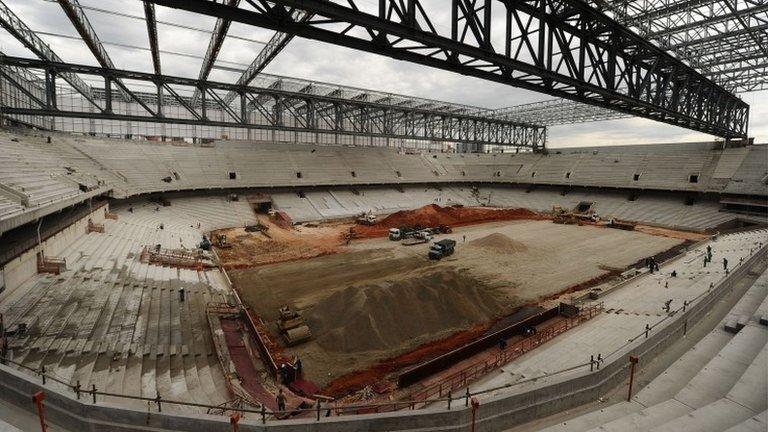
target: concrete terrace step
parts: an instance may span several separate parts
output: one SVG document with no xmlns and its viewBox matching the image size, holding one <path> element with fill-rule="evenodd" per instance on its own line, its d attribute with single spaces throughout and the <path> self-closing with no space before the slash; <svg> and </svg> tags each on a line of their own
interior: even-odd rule
<svg viewBox="0 0 768 432">
<path fill-rule="evenodd" d="M 722 325 L 734 316 L 754 315 L 755 311 L 768 303 L 768 272 L 765 272 L 755 281 L 722 320 L 710 332 L 657 377 L 634 396 L 632 402 L 622 402 L 590 412 L 543 429 L 548 432 L 582 432 L 588 430 L 637 430 L 662 421 L 676 419 L 675 413 L 685 414 L 694 409 L 672 399 L 705 367 L 719 354 L 735 336 L 723 330 Z M 656 410 L 655 416 L 647 411 Z"/>
<path fill-rule="evenodd" d="M 762 412 L 768 407 L 768 354 L 768 344 L 765 344 L 760 353 L 725 397 L 693 411 L 689 414 L 670 421 L 658 427 L 653 431 L 668 432 L 683 430 L 710 431 L 715 432 L 724 430 L 737 425 Z M 768 330 L 766 336 L 768 340 Z"/>
<path fill-rule="evenodd" d="M 765 432 L 768 428 L 768 411 L 763 411 L 763 412 L 744 421 L 726 430 L 725 432 Z"/>
</svg>

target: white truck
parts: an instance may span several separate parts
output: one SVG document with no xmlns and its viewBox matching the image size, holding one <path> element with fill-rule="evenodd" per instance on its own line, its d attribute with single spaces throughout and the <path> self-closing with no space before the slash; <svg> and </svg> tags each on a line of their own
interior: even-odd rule
<svg viewBox="0 0 768 432">
<path fill-rule="evenodd" d="M 406 239 L 401 242 L 402 245 L 409 246 L 427 243 L 433 239 L 433 236 L 431 232 L 427 230 L 422 230 L 415 233 L 409 238 Z"/>
</svg>

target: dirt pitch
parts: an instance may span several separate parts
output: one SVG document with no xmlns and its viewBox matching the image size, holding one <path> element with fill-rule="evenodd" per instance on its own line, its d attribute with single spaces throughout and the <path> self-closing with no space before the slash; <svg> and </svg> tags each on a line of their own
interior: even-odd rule
<svg viewBox="0 0 768 432">
<path fill-rule="evenodd" d="M 441 339 L 463 340 L 459 333 L 485 326 L 525 305 L 534 304 L 576 285 L 596 279 L 681 243 L 680 239 L 592 226 L 556 225 L 549 221 L 504 221 L 461 227 L 442 237 L 457 239 L 456 254 L 437 263 L 426 258 L 428 244 L 408 247 L 383 239 L 359 240 L 345 247 L 338 236 L 345 228 L 334 228 L 334 253 L 320 254 L 312 258 L 264 265 L 245 269 L 232 270 L 230 274 L 244 301 L 276 331 L 277 310 L 286 303 L 302 311 L 314 335 L 311 341 L 286 350 L 302 359 L 308 378 L 323 386 L 347 388 L 338 381 L 351 372 L 367 370 L 385 359 L 408 358 L 413 362 L 421 360 L 405 354 Z M 438 347 L 424 355 L 432 355 L 448 347 Z"/>
</svg>

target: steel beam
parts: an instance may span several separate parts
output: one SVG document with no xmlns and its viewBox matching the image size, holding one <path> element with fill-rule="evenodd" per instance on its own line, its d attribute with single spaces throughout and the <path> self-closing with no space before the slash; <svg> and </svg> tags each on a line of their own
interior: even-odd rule
<svg viewBox="0 0 768 432">
<path fill-rule="evenodd" d="M 280 32 L 278 30 L 270 39 L 238 79 L 236 84 L 243 85 L 248 85 L 285 47 L 293 39 L 293 34 Z M 298 22 L 306 22 L 313 16 L 300 10 L 293 11 L 294 19 Z M 236 94 L 230 93 L 223 98 L 226 103 L 230 103 L 236 96 Z"/>
<path fill-rule="evenodd" d="M 223 44 L 231 23 L 231 21 L 223 18 L 218 18 L 216 22 L 198 76 L 198 80 L 206 80 L 213 66 Z M 237 7 L 241 0 L 224 0 L 224 4 L 231 7 Z M 200 90 L 196 89 L 192 99 L 192 106 L 196 105 L 200 96 Z"/>
<path fill-rule="evenodd" d="M 63 60 L 33 31 L 1 0 L 0 1 L 0 25 L 37 56 L 44 60 L 52 62 L 63 62 Z M 101 108 L 95 101 L 93 96 L 91 87 L 76 75 L 71 73 L 64 73 L 60 76 L 68 83 L 88 101 L 96 107 L 101 110 Z"/>
<path fill-rule="evenodd" d="M 495 118 L 513 120 L 519 120 L 526 119 L 531 122 L 548 126 L 554 126 L 568 124 L 609 120 L 631 117 L 627 114 L 563 99 L 552 99 L 543 101 L 487 111 L 485 114 Z"/>
<path fill-rule="evenodd" d="M 159 42 L 157 30 L 157 24 L 154 4 L 150 2 L 144 1 L 144 8 L 146 24 L 152 59 L 154 72 L 158 75 L 162 74 L 161 60 L 159 48 Z"/>
<path fill-rule="evenodd" d="M 768 4 L 752 7 L 747 9 L 739 10 L 734 9 L 729 1 L 723 1 L 730 13 L 718 14 L 713 16 L 697 17 L 701 19 L 691 19 L 687 22 L 683 22 L 678 25 L 668 26 L 659 30 L 651 32 L 647 37 L 654 38 L 672 35 L 678 33 L 683 33 L 698 28 L 722 23 L 731 20 L 737 20 L 744 15 L 750 15 L 768 11 Z"/>
<path fill-rule="evenodd" d="M 657 42 L 663 47 L 689 63 L 714 81 L 723 82 L 723 76 L 717 73 L 717 69 L 710 66 L 717 53 L 728 53 L 727 57 L 736 62 L 740 58 L 748 58 L 750 50 L 757 49 L 762 50 L 768 43 L 768 5 L 762 0 L 588 0 L 592 2 L 608 4 L 608 8 L 617 14 L 619 21 L 627 25 L 638 27 L 641 31 L 641 35 Z M 752 91 L 755 87 L 742 80 L 737 88 L 729 84 L 727 88 L 737 91 Z M 749 67 L 750 63 L 744 62 L 743 67 Z"/>
<path fill-rule="evenodd" d="M 765 45 L 768 44 L 768 36 L 764 42 L 757 33 L 751 29 L 750 25 L 743 19 L 742 13 L 745 13 L 747 11 L 737 11 L 736 7 L 731 0 L 723 0 L 723 1 L 731 11 L 743 29 L 748 31 L 749 36 L 763 54 L 765 59 L 768 59 L 768 50 Z M 767 5 L 765 10 L 768 10 L 768 6 Z"/>
<path fill-rule="evenodd" d="M 1 107 L 5 113 L 13 115 L 29 115 L 197 125 L 365 136 L 527 147 L 536 150 L 543 148 L 547 129 L 541 126 L 471 114 L 450 114 L 425 108 L 389 105 L 361 99 L 354 100 L 333 96 L 311 94 L 308 86 L 305 93 L 274 88 L 263 88 L 130 71 L 4 56 L 0 58 L 0 66 L 42 71 L 47 76 L 63 73 L 73 73 L 99 77 L 124 89 L 142 109 L 128 111 L 142 114 L 129 114 L 114 112 L 100 112 L 92 113 L 70 110 L 54 103 L 54 87 L 48 85 L 44 107 Z M 131 91 L 120 84 L 120 80 L 127 80 L 152 83 L 167 90 L 167 95 L 159 99 L 155 93 L 142 93 Z M 205 89 L 201 92 L 202 108 L 199 112 L 190 104 L 191 98 L 182 96 L 182 88 L 191 93 L 194 88 Z M 154 109 L 150 105 L 167 106 L 166 99 L 173 99 L 187 114 L 183 115 L 177 111 Z M 242 99 L 240 104 L 226 104 L 220 95 L 235 91 Z M 98 93 L 110 104 L 111 91 L 103 90 Z M 255 111 L 247 111 L 243 108 L 250 104 L 255 105 Z M 299 112 L 298 107 L 303 107 L 305 111 Z"/>
<path fill-rule="evenodd" d="M 102 44 L 79 3 L 78 0 L 58 0 L 60 5 L 87 46 L 101 66 L 107 68 L 115 68 L 114 64 Z M 127 93 L 121 91 L 124 100 L 127 102 L 130 98 Z"/>
<path fill-rule="evenodd" d="M 404 3 L 395 0 L 381 1 L 377 10 L 369 13 L 353 1 L 342 4 L 317 0 L 281 0 L 261 1 L 262 6 L 254 11 L 230 7 L 207 0 L 150 0 L 158 4 L 294 34 L 300 36 L 490 80 L 623 112 L 723 137 L 744 137 L 747 133 L 748 105 L 676 58 L 579 0 L 487 0 L 482 11 L 471 7 L 461 8 L 454 2 L 450 32 L 431 23 L 430 16 L 442 14 L 415 0 Z M 500 48 L 493 45 L 490 25 L 504 19 L 506 35 Z M 316 16 L 303 24 L 296 21 L 288 11 L 298 8 Z M 335 27 L 326 26 L 328 22 L 337 23 Z"/>
</svg>

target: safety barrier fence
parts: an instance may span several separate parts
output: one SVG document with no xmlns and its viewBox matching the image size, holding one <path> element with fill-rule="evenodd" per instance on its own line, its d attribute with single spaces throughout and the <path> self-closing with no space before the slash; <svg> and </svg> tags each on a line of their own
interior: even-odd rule
<svg viewBox="0 0 768 432">
<path fill-rule="evenodd" d="M 253 313 L 242 300 L 237 289 L 230 278 L 226 269 L 221 263 L 221 260 L 214 247 L 212 250 L 219 270 L 225 278 L 227 285 L 233 294 L 238 307 L 245 312 L 244 317 L 255 340 L 256 346 L 260 354 L 263 363 L 272 377 L 277 378 L 279 374 L 279 370 L 277 362 L 269 348 L 271 342 L 268 335 L 263 332 L 260 318 Z"/>
<path fill-rule="evenodd" d="M 604 308 L 604 304 L 600 302 L 581 309 L 578 315 L 574 317 L 560 319 L 548 325 L 537 328 L 536 334 L 525 338 L 499 351 L 493 358 L 480 361 L 452 374 L 421 390 L 412 394 L 410 399 L 415 402 L 424 401 L 420 405 L 425 406 L 434 395 L 439 398 L 450 397 L 451 392 L 466 387 L 472 382 L 486 375 L 491 371 L 497 369 L 570 329 L 598 315 Z"/>
<path fill-rule="evenodd" d="M 519 387 L 529 383 L 578 371 L 582 373 L 571 378 L 562 378 L 548 384 L 541 382 L 542 388 L 527 390 L 532 393 L 555 389 L 566 384 L 571 392 L 549 391 L 559 401 L 569 394 L 574 397 L 569 406 L 575 406 L 590 400 L 583 398 L 604 386 L 616 386 L 627 373 L 628 363 L 624 357 L 629 353 L 647 357 L 652 356 L 688 331 L 689 326 L 699 322 L 715 302 L 721 299 L 758 259 L 765 258 L 768 246 L 751 249 L 748 258 L 738 263 L 716 284 L 712 284 L 708 290 L 685 302 L 683 306 L 671 311 L 664 317 L 652 325 L 648 325 L 624 344 L 605 356 L 599 355 L 583 363 L 542 375 L 495 387 L 473 392 L 468 389 L 465 393 L 455 398 L 450 395 L 437 397 L 375 403 L 351 404 L 317 401 L 313 407 L 274 411 L 262 406 L 256 409 L 237 407 L 227 407 L 224 412 L 256 415 L 264 425 L 269 421 L 287 418 L 313 419 L 320 423 L 323 418 L 337 415 L 376 413 L 406 410 L 417 410 L 429 406 L 445 406 L 448 410 L 471 407 L 473 398 Z M 142 401 L 155 406 L 158 413 L 163 413 L 163 406 L 183 406 L 211 411 L 222 411 L 222 406 L 196 403 L 163 398 L 159 393 L 154 397 L 135 396 L 101 391 L 94 385 L 89 388 L 82 388 L 79 382 L 73 385 L 57 377 L 42 367 L 38 369 L 31 368 L 6 357 L 0 357 L 0 364 L 13 365 L 40 378 L 43 386 L 56 390 L 51 384 L 56 383 L 73 392 L 77 400 L 88 401 L 93 404 L 105 403 L 107 398 Z M 539 415 L 543 412 L 557 412 L 563 405 L 557 404 L 534 411 L 524 412 L 528 407 L 521 403 L 505 413 L 517 423 L 524 421 L 530 416 Z M 518 392 L 493 402 L 501 404 L 510 403 L 525 395 Z M 674 320 L 677 315 L 678 320 L 655 332 L 661 325 L 669 320 Z M 539 407 L 546 405 L 544 400 L 536 400 Z M 0 376 L 8 373 L 0 367 Z M 516 417 L 515 413 L 526 413 Z"/>
</svg>

